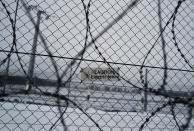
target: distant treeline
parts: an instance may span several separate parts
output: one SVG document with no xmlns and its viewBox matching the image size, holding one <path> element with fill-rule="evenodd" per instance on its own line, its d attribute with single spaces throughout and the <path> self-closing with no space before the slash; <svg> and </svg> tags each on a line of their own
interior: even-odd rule
<svg viewBox="0 0 194 131">
<path fill-rule="evenodd" d="M 27 81 L 27 78 L 23 76 L 8 76 L 6 82 L 6 84 L 25 85 Z M 36 77 L 32 79 L 34 82 L 36 84 L 40 86 L 55 86 L 56 84 L 56 82 L 48 79 L 47 81 L 47 79 L 43 79 L 37 78 Z M 0 86 L 4 86 L 3 85 L 5 81 L 5 77 L 4 75 L 0 75 Z"/>
<path fill-rule="evenodd" d="M 77 84 L 75 81 L 73 85 L 73 82 L 71 82 L 72 84 L 70 85 L 74 88 L 72 89 L 87 89 L 89 88 L 90 90 L 99 91 L 113 92 L 117 92 L 134 93 L 140 93 L 140 91 L 135 89 L 131 89 L 130 87 L 118 86 L 103 85 L 91 84 L 93 85 L 88 85 L 87 84 L 88 88 L 80 86 L 80 84 Z M 27 81 L 27 78 L 24 76 L 8 76 L 7 79 L 6 84 L 21 85 L 25 85 Z M 33 78 L 34 83 L 39 86 L 51 86 L 49 87 L 57 86 L 57 84 L 56 80 L 45 79 L 34 77 L 36 78 Z M 0 86 L 3 86 L 5 80 L 5 76 L 4 75 L 0 75 Z"/>
<path fill-rule="evenodd" d="M 76 89 L 86 89 L 86 91 L 89 87 L 90 90 L 98 91 L 115 92 L 134 93 L 138 94 L 142 92 L 141 91 L 137 89 L 133 89 L 130 87 L 121 86 L 117 86 L 113 85 L 114 86 L 108 85 L 103 85 L 93 84 L 87 85 L 87 87 L 82 87 L 79 82 L 79 84 L 75 82 L 71 82 L 71 88 Z M 24 76 L 8 76 L 7 79 L 6 84 L 21 85 L 25 85 L 27 81 L 27 78 Z M 39 86 L 47 86 L 52 87 L 57 86 L 57 84 L 56 80 L 46 79 L 39 78 L 35 77 L 34 79 L 33 77 L 34 84 L 38 85 Z M 188 92 L 172 91 L 168 90 L 170 91 L 166 91 L 165 93 L 169 93 L 167 94 L 177 97 L 175 96 L 188 97 L 190 96 Z M 4 75 L 0 75 L 0 86 L 3 86 L 5 80 L 5 76 Z M 191 93 L 192 94 L 194 94 L 193 90 Z"/>
</svg>

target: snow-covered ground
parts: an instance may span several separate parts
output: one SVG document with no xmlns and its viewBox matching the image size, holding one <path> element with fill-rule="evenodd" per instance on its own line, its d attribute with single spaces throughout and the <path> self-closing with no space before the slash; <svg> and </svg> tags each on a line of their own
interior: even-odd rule
<svg viewBox="0 0 194 131">
<path fill-rule="evenodd" d="M 60 115 L 56 106 L 37 105 L 33 104 L 27 104 L 15 102 L 11 103 L 7 102 L 0 102 L 0 130 L 3 131 L 34 131 L 40 130 L 43 131 L 47 131 L 58 118 Z M 103 111 L 105 107 L 100 104 L 108 104 L 108 100 L 102 103 L 98 102 L 98 108 L 90 108 L 86 111 L 91 117 L 91 118 L 95 120 L 104 131 L 127 131 L 131 130 L 134 131 L 138 130 L 141 125 L 145 120 L 152 113 L 142 113 L 137 110 L 137 112 L 115 112 Z M 64 118 L 69 130 L 72 131 L 98 131 L 98 129 L 91 120 L 78 109 L 70 105 L 64 115 Z M 151 131 L 149 130 L 158 131 L 162 130 L 167 131 L 177 131 L 178 129 L 173 119 L 172 115 L 168 114 L 161 114 L 164 112 L 160 112 L 153 117 L 143 130 L 147 131 Z M 177 116 L 177 120 L 180 124 L 185 122 L 185 116 L 183 112 L 181 116 L 180 112 Z M 64 129 L 59 121 L 54 129 L 60 131 Z M 194 120 L 192 120 L 190 127 L 188 130 L 192 131 L 194 127 Z M 84 102 L 80 106 L 84 107 L 85 103 L 83 100 L 78 103 Z M 46 98 L 47 101 L 53 101 L 52 98 Z M 91 106 L 96 106 L 97 104 L 91 102 Z M 37 97 L 37 99 L 41 104 L 41 100 Z M 118 109 L 123 107 L 118 105 Z M 30 97 L 28 97 L 28 101 L 30 102 Z M 35 101 L 36 97 L 33 97 Z M 127 105 L 128 107 L 131 105 Z M 111 109 L 114 110 L 114 108 Z M 119 109 L 122 110 L 124 109 Z"/>
<path fill-rule="evenodd" d="M 51 126 L 57 119 L 60 116 L 56 107 L 43 106 L 24 104 L 1 103 L 0 114 L 0 130 L 3 131 L 11 130 L 12 131 L 22 131 L 20 130 L 28 131 L 35 130 L 48 131 Z M 105 112 L 100 110 L 96 110 L 90 107 L 86 112 L 95 120 L 104 131 L 127 131 L 131 130 L 135 131 L 139 129 L 140 125 L 144 122 L 146 117 L 151 114 L 144 113 L 128 112 L 129 113 L 123 112 Z M 64 116 L 67 125 L 70 131 L 88 131 L 86 130 L 94 131 L 98 131 L 98 129 L 91 120 L 78 109 L 74 108 L 68 108 Z M 154 116 L 144 129 L 146 131 L 152 130 L 154 131 L 158 131 L 162 130 L 167 131 L 176 131 L 179 129 L 175 126 L 175 122 L 171 115 L 158 114 Z M 60 121 L 54 129 L 55 130 L 63 130 L 62 125 L 61 127 Z M 177 116 L 179 123 L 184 121 L 184 116 Z M 194 123 L 193 119 L 191 123 Z M 189 130 L 193 130 L 191 127 Z"/>
<path fill-rule="evenodd" d="M 141 101 L 142 95 L 136 92 L 130 93 L 131 92 L 123 93 L 125 92 L 97 91 L 91 90 L 90 107 L 86 112 L 95 120 L 104 131 L 127 131 L 131 130 L 134 131 L 138 130 L 141 125 L 145 120 L 156 108 L 161 106 L 165 101 L 160 98 L 161 97 L 148 96 L 148 103 L 147 112 L 141 113 Z M 60 115 L 56 106 L 56 99 L 50 97 L 35 95 L 26 96 L 27 104 L 24 104 L 25 95 L 13 95 L 12 97 L 8 97 L 3 99 L 1 97 L 0 108 L 0 131 L 35 131 L 39 130 L 43 131 L 47 131 L 52 125 L 58 119 Z M 65 121 L 69 130 L 70 131 L 98 131 L 98 129 L 92 121 L 78 109 L 74 105 L 70 104 L 64 116 Z M 147 131 L 153 130 L 154 131 L 158 131 L 162 130 L 167 131 L 177 131 L 178 129 L 172 116 L 169 107 L 167 107 L 156 114 L 145 127 L 144 130 Z M 86 98 L 88 90 L 87 89 L 71 88 L 70 91 L 69 98 L 75 102 L 84 109 L 86 108 Z M 183 105 L 177 105 L 175 108 L 175 112 L 177 120 L 180 125 L 185 122 L 186 115 L 187 111 Z M 39 87 L 45 91 L 54 92 L 56 88 L 48 87 Z M 59 120 L 54 130 L 60 130 L 58 131 L 64 130 Z M 192 131 L 194 127 L 194 120 L 192 120 L 190 126 L 188 130 Z M 25 87 L 15 85 L 14 90 L 20 89 Z M 67 94 L 67 89 L 63 88 L 61 91 L 62 94 Z M 7 91 L 12 89 L 7 85 Z M 61 104 L 65 106 L 65 102 Z M 47 104 L 51 106 L 47 106 Z"/>
</svg>

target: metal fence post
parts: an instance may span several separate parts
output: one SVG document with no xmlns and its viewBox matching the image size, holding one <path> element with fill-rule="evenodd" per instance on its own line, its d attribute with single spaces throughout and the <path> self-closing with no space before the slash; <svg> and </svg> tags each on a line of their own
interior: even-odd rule
<svg viewBox="0 0 194 131">
<path fill-rule="evenodd" d="M 28 80 L 30 79 L 31 80 L 32 80 L 34 71 L 35 57 L 35 56 L 37 45 L 38 36 L 40 23 L 41 15 L 42 11 L 38 11 L 37 16 L 37 25 L 36 23 L 34 38 L 32 48 L 32 53 L 30 59 L 29 67 L 28 69 L 28 73 L 29 79 L 28 78 L 27 81 L 26 90 L 31 90 L 32 87 L 32 83 Z"/>
<path fill-rule="evenodd" d="M 148 73 L 148 69 L 146 69 L 145 80 L 145 85 L 144 89 L 145 87 L 144 96 L 144 110 L 146 113 L 147 109 L 147 93 L 146 89 L 148 88 L 148 82 L 147 77 Z"/>
</svg>

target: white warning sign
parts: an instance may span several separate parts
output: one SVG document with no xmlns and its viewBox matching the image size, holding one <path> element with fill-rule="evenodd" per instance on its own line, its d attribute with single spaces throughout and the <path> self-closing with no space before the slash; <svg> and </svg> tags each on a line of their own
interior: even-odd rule
<svg viewBox="0 0 194 131">
<path fill-rule="evenodd" d="M 81 69 L 81 80 L 84 81 L 118 81 L 120 80 L 119 76 L 120 78 L 119 72 L 119 68 L 83 68 L 85 69 Z"/>
</svg>

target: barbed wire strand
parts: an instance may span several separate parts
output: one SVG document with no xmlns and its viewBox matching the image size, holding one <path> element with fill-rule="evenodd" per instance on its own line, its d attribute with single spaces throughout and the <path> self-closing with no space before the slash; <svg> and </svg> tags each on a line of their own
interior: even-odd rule
<svg viewBox="0 0 194 131">
<path fill-rule="evenodd" d="M 96 123 L 94 119 L 90 116 L 89 115 L 88 113 L 83 110 L 85 109 L 82 109 L 77 103 L 72 100 L 68 98 L 64 95 L 57 94 L 48 92 L 43 92 L 45 91 L 40 90 L 40 92 L 34 91 L 32 90 L 30 93 L 33 95 L 42 95 L 51 97 L 56 98 L 60 98 L 61 100 L 68 101 L 71 103 L 77 108 L 92 121 L 100 131 L 104 131 L 100 128 L 99 124 Z M 27 91 L 25 90 L 21 90 L 16 92 L 14 91 L 10 93 L 1 94 L 0 97 L 5 97 L 15 95 L 20 95 L 25 94 L 23 93 Z"/>
<path fill-rule="evenodd" d="M 84 49 L 85 49 L 87 43 L 88 37 L 88 28 L 89 30 L 88 25 L 88 21 L 87 21 L 89 13 L 88 10 L 89 9 L 90 6 L 90 4 L 91 0 L 89 1 L 87 7 L 86 7 L 86 6 L 83 0 L 81 0 L 83 4 L 84 10 L 86 17 L 86 33 L 85 38 Z M 56 121 L 50 128 L 49 131 L 51 131 L 57 123 L 63 116 L 65 114 L 68 107 L 68 101 L 67 101 L 65 110 L 61 113 L 61 115 Z M 63 84 L 66 85 L 67 81 L 68 83 L 70 79 L 71 81 L 71 79 L 77 70 L 80 65 L 82 61 L 80 59 L 79 63 L 78 63 L 76 68 L 72 74 L 70 74 L 70 76 L 66 82 Z M 83 59 L 83 56 L 85 52 L 84 50 L 83 52 L 81 55 L 81 59 Z M 69 96 L 69 90 L 68 92 L 68 98 Z M 87 8 L 88 8 L 88 9 L 85 9 Z M 70 88 L 69 86 L 68 88 Z M 58 93 L 57 91 L 56 93 Z"/>
<path fill-rule="evenodd" d="M 129 12 L 127 11 L 131 9 L 135 6 L 136 6 L 139 0 L 135 0 L 131 2 L 130 3 L 126 8 L 125 8 L 121 14 L 120 14 L 111 22 L 110 23 L 107 27 L 103 28 L 105 29 L 103 30 L 90 42 L 89 42 L 85 48 L 86 49 L 83 49 L 78 53 L 77 54 L 74 58 L 75 58 L 77 59 L 80 55 L 81 57 L 81 54 L 91 46 L 93 45 L 93 41 L 96 41 L 98 39 L 106 32 L 114 25 L 119 21 L 128 13 L 125 12 Z M 66 69 L 65 69 L 61 76 L 63 78 L 69 68 L 73 65 L 74 65 L 75 61 L 76 60 L 72 60 L 70 64 L 69 63 Z"/>
<path fill-rule="evenodd" d="M 188 114 L 186 119 L 186 123 L 181 126 L 181 130 L 183 131 L 187 129 L 188 128 L 192 118 L 192 112 L 193 106 L 190 106 L 190 103 L 188 106 Z"/>
<path fill-rule="evenodd" d="M 16 46 L 16 28 L 17 14 L 19 2 L 19 0 L 17 0 L 16 5 L 15 11 L 14 20 L 11 18 L 11 14 L 9 10 L 7 8 L 4 2 L 1 0 L 1 3 L 5 10 L 6 10 L 6 14 L 8 15 L 10 23 L 11 23 L 12 27 L 13 34 L 12 37 L 13 35 L 12 45 L 10 51 L 5 59 L 1 62 L 0 66 L 1 68 L 1 65 L 5 63 L 7 60 L 8 58 L 8 61 L 6 69 L 6 73 L 4 77 L 4 82 L 3 87 L 4 85 L 3 89 L 3 93 L 5 93 L 6 84 L 9 71 L 9 67 L 11 56 L 12 52 L 13 54 L 14 48 L 13 48 L 15 44 Z"/>
<path fill-rule="evenodd" d="M 55 62 L 52 58 L 52 54 L 51 54 L 46 46 L 46 45 L 43 38 L 41 36 L 43 35 L 39 35 L 43 42 L 46 48 L 45 48 L 50 57 L 52 62 L 55 67 L 56 72 L 58 72 L 58 69 L 56 67 Z M 125 12 L 123 12 L 120 16 L 119 18 L 118 16 L 118 20 L 120 20 L 125 14 Z M 129 10 L 132 6 L 133 8 L 133 5 L 137 2 L 133 2 L 128 8 Z M 32 22 L 35 26 L 35 23 L 33 19 L 31 19 Z M 110 29 L 108 28 L 112 27 L 112 24 L 111 26 L 107 26 L 109 27 L 105 29 Z M 25 5 L 24 1 L 22 0 L 22 4 Z M 72 62 L 73 64 L 69 64 L 72 66 L 74 64 L 74 62 Z M 100 34 L 103 34 L 105 32 L 107 31 L 105 31 Z M 28 16 L 30 16 L 29 13 L 28 11 Z M 21 60 L 19 58 L 18 56 L 18 60 Z M 24 6 L 26 9 L 27 10 L 26 6 Z M 101 36 L 99 34 L 99 36 L 97 38 Z M 84 50 L 85 52 L 86 47 Z M 113 24 L 115 22 L 114 20 Z M 65 71 L 64 75 L 66 73 Z M 83 51 L 82 49 L 82 51 L 81 54 Z M 63 74 L 62 77 L 64 76 Z M 42 34 L 41 32 L 40 34 Z"/>
<path fill-rule="evenodd" d="M 148 89 L 149 92 L 155 93 L 156 95 L 160 95 L 163 94 L 165 97 L 170 97 L 167 95 L 163 93 L 160 93 L 152 89 Z M 130 6 L 132 8 L 137 3 L 137 1 L 132 2 L 128 7 L 127 9 L 130 9 Z M 120 21 L 121 17 L 123 17 L 125 15 L 125 13 L 121 13 L 121 15 L 120 14 L 118 18 Z M 129 82 L 129 81 L 126 82 L 130 83 L 132 86 L 137 88 L 141 90 L 143 90 L 135 85 Z M 110 26 L 107 27 L 106 29 L 109 29 L 110 28 Z M 94 41 L 96 40 L 95 38 L 92 41 L 94 43 Z M 42 39 L 44 44 L 45 43 L 44 39 Z M 52 57 L 52 55 L 48 55 Z M 113 25 L 111 25 L 111 28 Z M 102 53 L 100 53 L 100 56 Z M 103 58 L 106 61 L 105 58 Z M 65 71 L 64 71 L 64 74 L 65 74 Z M 69 68 L 69 67 L 66 67 Z M 74 61 L 74 62 L 76 62 Z M 103 31 L 104 32 L 104 31 Z M 41 33 L 40 33 L 41 34 Z M 102 33 L 101 33 L 102 34 Z M 40 35 L 41 36 L 41 35 Z M 99 36 L 99 35 L 98 35 Z M 98 38 L 98 37 L 97 37 Z M 87 46 L 88 47 L 88 46 Z M 96 46 L 97 47 L 97 46 Z M 82 51 L 81 52 L 82 52 Z M 51 54 L 51 53 L 50 53 Z M 79 53 L 78 53 L 79 54 Z M 72 63 L 73 64 L 73 63 Z M 70 66 L 71 67 L 71 66 Z M 63 75 L 62 75 L 63 76 Z"/>
<path fill-rule="evenodd" d="M 143 70 L 145 62 L 147 58 L 151 52 L 154 48 L 159 39 L 165 30 L 166 28 L 170 23 L 174 16 L 175 12 L 177 12 L 177 11 L 180 7 L 182 3 L 183 2 L 185 1 L 179 0 L 177 3 L 177 4 L 172 14 L 168 20 L 163 28 L 159 33 L 159 35 L 156 40 L 152 46 L 146 54 L 141 66 L 139 71 L 140 75 L 141 82 L 144 86 L 144 82 L 143 77 L 144 77 L 143 74 Z"/>
<path fill-rule="evenodd" d="M 4 2 L 2 1 L 4 0 L 0 0 L 0 1 L 2 5 L 5 10 L 11 24 L 12 30 L 13 31 L 15 32 L 15 24 L 13 24 L 17 21 L 13 22 L 15 21 L 12 19 L 10 11 L 8 10 Z M 15 43 L 16 39 L 16 34 L 13 34 L 13 38 L 12 45 L 10 49 L 10 51 L 5 58 L 5 59 L 2 60 L 0 64 L 0 68 L 3 64 L 5 64 L 6 61 L 8 61 L 6 60 L 10 58 L 12 53 L 14 50 L 14 44 L 17 44 Z"/>
<path fill-rule="evenodd" d="M 55 60 L 53 59 L 52 54 L 47 45 L 47 44 L 44 39 L 42 35 L 39 35 L 45 47 L 45 49 L 49 56 L 52 56 L 48 58 L 50 58 L 52 63 L 55 70 L 56 75 L 58 83 L 57 81 L 57 88 L 56 92 L 59 93 L 59 89 L 61 85 L 61 80 L 59 74 L 58 70 L 59 71 Z M 24 2 L 25 1 L 21 0 L 22 3 L 26 11 L 28 16 L 35 27 L 36 29 L 36 25 L 34 20 L 32 16 L 28 10 L 28 8 Z M 60 99 L 58 98 L 56 102 L 57 102 L 59 113 L 62 114 L 61 108 L 60 105 Z M 64 131 L 66 131 L 67 128 L 63 118 L 62 117 L 61 122 L 63 126 Z M 28 92 L 32 90 L 30 89 L 29 87 Z M 39 33 L 43 34 L 42 33 L 41 30 Z"/>
<path fill-rule="evenodd" d="M 126 12 L 125 11 L 129 10 L 131 8 L 135 5 L 136 5 L 137 1 L 135 1 L 131 3 L 128 7 L 129 8 L 125 8 L 127 9 L 121 13 L 116 19 L 116 20 L 111 23 L 113 24 L 109 24 L 107 27 L 107 28 L 104 29 L 95 39 L 96 40 L 92 39 L 92 43 L 91 41 L 87 46 L 86 45 L 84 49 L 81 50 L 83 51 L 81 51 L 77 54 L 75 58 L 76 58 L 83 54 L 88 47 L 92 45 L 93 42 L 94 44 L 94 40 L 95 41 L 109 29 L 117 22 L 124 16 Z M 61 79 L 65 76 L 65 75 L 68 69 L 75 64 L 75 63 L 74 59 L 67 67 L 63 73 L 62 72 Z M 89 24 L 89 19 L 87 19 L 87 16 L 86 18 Z M 89 9 L 89 5 L 87 8 Z"/>
<path fill-rule="evenodd" d="M 167 97 L 171 98 L 171 96 L 165 93 L 167 92 L 164 91 L 162 92 L 159 90 L 154 89 L 150 88 L 146 88 L 146 89 L 139 87 L 128 80 L 121 76 L 120 77 L 120 78 L 129 84 L 132 85 L 133 88 L 136 88 L 140 90 L 141 91 L 145 91 L 153 93 L 156 95 L 161 95 L 167 98 Z M 92 41 L 94 44 L 95 48 L 97 51 L 100 57 L 102 58 L 103 62 L 107 64 L 110 69 L 111 67 L 112 71 L 118 75 L 119 75 L 115 70 L 110 64 L 111 63 L 108 63 L 104 56 L 102 54 L 98 47 L 95 43 L 95 40 L 92 35 L 90 31 L 90 35 L 92 39 Z"/>
<path fill-rule="evenodd" d="M 42 34 L 40 31 L 39 35 L 41 39 L 41 41 L 42 41 L 44 45 L 47 50 L 46 50 L 50 57 L 51 59 L 52 57 L 52 55 L 47 46 L 46 41 L 44 41 L 44 40 L 41 34 Z M 62 75 L 60 78 L 58 74 L 57 78 L 58 76 L 58 80 L 57 84 L 58 82 L 57 90 L 57 94 L 59 90 L 58 89 L 60 88 L 61 84 Z M 57 65 L 56 67 L 56 63 L 52 58 L 51 60 L 52 62 L 55 67 L 55 69 L 58 73 Z M 27 9 L 24 2 L 23 1 L 24 0 L 22 0 L 23 4 L 26 9 Z M 62 113 L 60 109 L 60 107 L 59 105 L 58 108 L 60 111 L 61 116 L 62 114 Z M 28 15 L 31 19 L 32 17 L 29 13 L 28 11 Z M 36 23 L 32 21 L 33 25 L 34 24 Z M 74 74 L 73 72 L 72 76 Z M 32 18 L 31 20 L 33 20 Z M 83 55 L 83 52 L 82 53 Z"/>
<path fill-rule="evenodd" d="M 23 67 L 22 62 L 21 64 L 21 59 L 17 53 L 18 60 L 23 71 L 26 76 L 28 76 Z M 6 7 L 4 3 L 1 1 L 4 7 Z M 16 51 L 18 51 L 17 48 L 17 46 L 15 45 Z M 16 44 L 16 41 L 14 41 L 13 48 L 14 46 L 15 43 Z M 19 0 L 18 0 L 17 4 L 17 8 L 18 6 Z M 28 80 L 30 81 L 31 84 L 32 82 L 32 80 Z M 14 38 L 16 38 L 16 35 L 14 35 L 15 37 Z M 29 77 L 26 78 L 31 79 Z M 8 12 L 7 10 L 8 14 L 10 13 Z M 31 20 L 33 20 L 32 18 Z M 17 39 L 13 39 L 15 40 Z M 17 12 L 17 11 L 16 10 L 16 12 Z M 11 18 L 11 17 L 10 16 L 10 18 Z M 11 20 L 11 22 L 12 22 L 12 21 Z M 13 24 L 12 23 L 12 25 L 13 25 Z M 13 32 L 14 32 L 14 31 L 13 30 Z M 11 54 L 11 53 L 10 52 L 10 54 Z M 9 58 L 9 57 L 8 56 L 8 58 Z"/>
<path fill-rule="evenodd" d="M 172 102 L 170 103 L 171 109 L 170 107 L 172 115 L 175 122 L 179 130 L 180 131 L 181 131 L 181 129 L 177 120 L 176 117 L 174 110 L 174 109 L 176 105 L 172 104 Z"/>
<path fill-rule="evenodd" d="M 80 60 L 84 61 L 93 62 L 101 63 L 105 61 L 100 60 L 86 59 L 82 58 L 84 59 L 77 58 L 76 60 L 76 58 L 68 57 L 60 56 L 52 55 L 53 58 L 68 59 L 72 59 L 70 60 L 74 59 L 76 61 L 80 61 Z M 49 55 L 40 53 L 33 53 L 25 52 L 17 51 L 19 52 L 13 51 L 13 53 L 17 54 L 15 53 L 26 55 L 33 55 L 38 56 L 49 57 Z M 108 61 L 106 62 L 112 64 L 117 65 L 121 65 L 137 67 L 141 67 L 141 65 L 137 64 L 123 63 Z M 168 67 L 167 70 L 176 71 L 186 72 L 190 72 L 190 73 L 194 72 L 193 70 L 182 69 L 178 68 L 172 68 Z M 166 69 L 164 67 L 156 66 L 148 66 L 144 65 L 144 68 L 156 69 L 160 69 L 162 70 Z M 0 52 L 9 52 L 11 51 L 5 50 L 0 50 Z"/>
<path fill-rule="evenodd" d="M 157 108 L 156 110 L 152 112 L 150 116 L 146 118 L 146 119 L 142 124 L 139 129 L 139 131 L 142 131 L 146 123 L 148 123 L 153 116 L 158 112 L 160 111 L 168 105 L 169 105 L 170 101 L 168 101 L 168 102 L 163 104 L 162 106 Z"/>
<path fill-rule="evenodd" d="M 169 95 L 171 94 L 166 94 L 168 93 L 164 90 L 160 91 L 162 90 L 160 90 L 149 88 L 144 89 L 137 86 L 133 84 L 128 80 L 127 81 L 124 77 L 120 76 L 122 80 L 126 81 L 128 83 L 134 87 L 135 88 L 139 89 L 141 91 L 145 91 L 150 92 L 158 96 L 161 95 L 159 96 L 164 96 L 166 98 L 173 98 L 174 96 Z M 104 62 L 105 63 L 117 74 L 118 74 L 110 64 L 110 63 L 107 62 L 105 58 L 102 54 L 98 48 L 98 47 L 95 43 L 95 41 L 91 33 L 90 31 L 90 33 L 91 37 L 94 44 L 95 48 L 98 52 L 98 53 L 102 58 Z M 186 101 L 182 102 L 184 101 L 181 102 L 181 99 L 183 98 L 179 97 L 175 97 L 178 103 L 178 99 L 179 101 L 180 102 L 184 104 L 185 102 Z M 175 10 L 178 8 L 180 7 L 176 7 Z M 180 4 L 178 1 L 178 5 Z"/>
<path fill-rule="evenodd" d="M 189 61 L 183 53 L 180 48 L 178 44 L 175 32 L 175 24 L 176 18 L 178 11 L 178 9 L 177 9 L 174 14 L 172 22 L 172 30 L 171 31 L 173 35 L 172 39 L 173 39 L 175 47 L 176 47 L 178 52 L 179 52 L 181 57 L 183 58 L 185 63 L 193 70 L 194 70 L 193 66 L 191 65 Z M 183 3 L 185 0 L 182 0 Z"/>
<path fill-rule="evenodd" d="M 42 31 L 39 31 L 39 36 L 45 48 L 44 48 L 47 53 L 48 53 L 49 57 L 51 60 L 53 67 L 54 67 L 57 79 L 61 78 L 60 77 L 58 70 L 59 72 L 59 70 L 57 66 L 56 62 L 52 56 L 52 54 L 47 45 L 46 41 L 44 39 Z M 27 15 L 34 26 L 35 28 L 36 26 L 36 24 L 31 14 L 28 10 L 27 4 L 22 0 L 20 0 L 23 6 L 27 13 Z"/>
<path fill-rule="evenodd" d="M 108 66 L 110 68 L 116 73 L 117 73 L 114 69 L 113 67 L 112 69 L 112 66 L 107 62 L 105 58 L 100 51 L 97 45 L 96 45 L 91 32 L 90 30 L 90 35 L 93 41 L 95 48 L 97 51 L 100 57 L 102 57 L 103 61 L 104 59 L 104 64 L 105 62 Z M 152 117 L 158 112 L 164 108 L 170 103 L 168 101 L 168 103 L 163 105 L 162 107 L 158 107 L 156 111 L 151 113 L 153 114 L 149 117 L 145 119 L 147 120 L 142 124 L 142 125 L 140 128 L 141 131 L 141 127 L 143 128 L 143 127 L 150 119 Z M 125 80 L 126 79 L 122 78 L 123 79 Z"/>
<path fill-rule="evenodd" d="M 107 31 L 124 16 L 127 11 L 136 5 L 138 0 L 137 1 L 133 1 L 126 9 L 126 10 L 117 17 L 116 22 L 113 21 L 112 23 L 94 38 L 93 37 L 90 29 L 90 25 L 86 24 L 87 25 L 86 29 L 89 33 L 92 39 L 92 40 L 87 46 L 85 43 L 85 47 L 75 56 L 76 59 L 74 59 L 68 65 L 64 71 L 61 76 L 57 75 L 57 89 L 58 91 L 53 94 L 47 92 L 43 92 L 42 90 L 37 87 L 36 88 L 42 93 L 35 93 L 37 94 L 54 97 L 58 99 L 58 107 L 59 111 L 61 108 L 60 104 L 60 100 L 63 100 L 71 102 L 72 104 L 82 111 L 85 115 L 87 115 L 89 119 L 93 121 L 95 125 L 100 129 L 98 130 L 102 130 L 99 126 L 86 112 L 84 113 L 84 110 L 78 106 L 75 102 L 71 101 L 70 99 L 63 95 L 59 95 L 59 88 L 61 87 L 62 79 L 66 74 L 67 70 L 74 65 L 76 60 L 80 55 L 83 60 L 83 55 L 87 48 L 94 44 L 95 48 L 96 50 L 97 48 L 98 53 L 102 58 L 104 62 L 105 63 L 111 68 L 114 70 L 111 65 L 107 61 L 100 51 L 99 51 L 98 47 L 95 43 L 95 41 Z M 172 105 L 174 106 L 175 103 L 180 103 L 185 105 L 189 105 L 188 115 L 186 123 L 180 127 L 184 130 L 187 129 L 191 120 L 192 112 L 192 107 L 191 109 L 189 100 L 192 100 L 193 96 L 189 97 L 191 98 L 186 99 L 180 98 L 182 97 L 177 97 L 173 98 L 174 100 L 173 104 L 171 103 L 173 102 L 168 102 L 160 107 L 158 107 L 156 111 L 151 113 L 151 116 L 147 118 L 140 128 L 140 131 L 144 126 L 150 119 L 152 117 L 159 111 L 160 111 L 168 105 Z M 160 95 L 165 97 L 172 98 L 172 97 L 168 95 L 165 91 L 157 90 L 150 88 L 146 89 L 146 90 L 139 87 L 133 84 L 129 81 L 124 79 L 124 77 L 120 77 L 129 83 L 134 87 L 139 89 L 140 90 L 144 91 L 148 91 L 155 94 L 156 95 Z M 41 32 L 39 35 L 42 41 L 49 56 L 57 74 L 59 70 L 58 70 L 56 62 L 53 57 L 52 54 L 48 48 L 47 44 L 43 37 Z M 174 22 L 175 21 L 176 13 L 177 12 L 181 4 L 184 0 L 183 1 L 179 0 L 174 12 L 164 27 L 162 31 L 161 29 L 159 37 L 162 37 L 162 35 L 165 29 L 173 18 Z M 144 67 L 145 60 L 146 60 L 149 54 L 154 47 L 159 38 L 158 38 L 152 47 L 148 52 L 142 64 L 140 69 L 142 70 Z M 86 10 L 86 7 L 84 10 L 88 12 L 86 14 L 86 21 L 89 23 L 89 18 L 87 14 L 89 14 L 89 7 L 87 7 L 88 9 Z M 17 54 L 20 65 L 24 71 L 25 73 L 25 71 L 21 62 L 21 58 L 19 57 L 18 53 L 15 54 Z M 15 94 L 22 94 L 26 92 L 25 90 L 21 90 L 20 92 L 11 92 Z M 5 95 L 0 95 L 0 97 L 10 96 L 14 94 L 3 94 Z M 163 55 L 165 55 L 165 48 L 163 48 Z M 74 72 L 78 70 L 79 64 L 78 64 L 76 68 L 77 68 Z M 16 44 L 15 46 L 16 52 L 18 52 Z M 163 79 L 163 85 L 167 81 Z M 61 114 L 64 112 L 60 112 L 60 117 L 64 115 Z M 35 26 L 35 22 L 33 23 L 33 19 L 30 19 Z M 31 95 L 35 92 L 31 91 L 30 93 Z M 173 115 L 175 122 L 175 115 Z M 163 70 L 166 70 L 165 66 Z M 26 73 L 24 75 L 28 76 Z M 30 16 L 29 14 L 28 12 L 28 16 Z M 70 78 L 73 76 L 72 74 Z M 22 1 L 24 4 L 23 0 L 20 1 Z M 81 63 L 81 59 L 80 62 L 78 63 Z M 140 78 L 143 79 L 143 78 L 144 77 Z"/>
<path fill-rule="evenodd" d="M 162 46 L 164 61 L 164 69 L 165 67 L 164 71 L 165 69 L 164 74 L 163 83 L 159 89 L 155 91 L 156 94 L 160 94 L 158 93 L 162 90 L 161 89 L 165 91 L 165 85 L 167 84 L 166 82 L 167 76 L 167 72 L 166 70 L 167 66 L 166 57 L 165 44 L 165 40 L 164 42 L 162 27 L 161 22 L 160 24 L 160 29 L 162 42 Z M 95 47 L 95 49 L 99 52 L 97 53 L 101 56 L 105 63 L 107 63 L 108 66 L 113 69 L 115 73 L 116 72 L 106 60 L 105 57 L 103 57 L 102 53 L 101 53 L 96 45 L 94 39 L 93 41 L 93 37 L 92 39 Z M 158 108 L 156 112 L 152 112 L 152 115 L 159 111 L 163 108 L 166 107 L 166 106 L 171 104 L 169 101 L 167 104 L 162 106 L 163 107 L 158 107 Z M 178 2 L 177 7 L 176 6 L 175 11 L 178 10 L 178 9 L 181 4 L 182 3 Z M 162 21 L 161 17 L 160 10 L 159 13 L 159 21 L 162 22 L 161 19 Z M 151 117 L 147 119 L 146 119 L 145 123 L 142 124 L 143 127 L 144 125 L 144 124 L 148 122 Z M 90 36 L 92 37 L 91 30 L 90 32 Z M 160 9 L 160 5 L 158 5 L 159 11 Z M 174 117 L 173 117 L 176 122 L 176 120 L 175 115 Z M 178 127 L 180 126 L 176 123 Z"/>
</svg>

